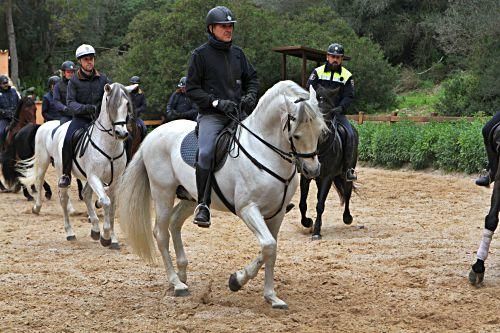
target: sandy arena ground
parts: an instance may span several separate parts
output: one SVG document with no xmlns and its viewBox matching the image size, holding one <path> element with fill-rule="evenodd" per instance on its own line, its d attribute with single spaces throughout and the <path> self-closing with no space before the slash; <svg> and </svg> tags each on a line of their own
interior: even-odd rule
<svg viewBox="0 0 500 333">
<path fill-rule="evenodd" d="M 201 229 L 187 221 L 183 232 L 189 261 L 188 280 L 191 296 L 176 299 L 168 285 L 163 265 L 149 266 L 132 254 L 119 228 L 121 251 L 105 249 L 91 238 L 83 202 L 74 202 L 79 214 L 72 219 L 77 238 L 75 242 L 66 242 L 58 199 L 46 201 L 39 216 L 31 215 L 31 205 L 19 194 L 0 194 L 2 218 L 0 225 L 0 332 L 442 332 L 449 331 L 472 332 L 500 332 L 500 240 L 494 237 L 486 268 L 485 284 L 479 289 L 468 285 L 467 275 L 478 246 L 491 191 L 474 186 L 471 175 L 445 175 L 435 172 L 393 171 L 362 167 L 359 171 L 359 195 L 352 199 L 353 225 L 343 225 L 337 194 L 331 191 L 327 204 L 321 241 L 311 241 L 308 231 L 301 228 L 298 207 L 288 214 L 281 229 L 275 279 L 278 295 L 288 303 L 290 310 L 273 310 L 263 299 L 263 270 L 239 292 L 233 293 L 227 287 L 228 276 L 248 263 L 256 256 L 259 249 L 255 238 L 242 222 L 229 214 L 216 212 L 211 229 Z M 309 202 L 311 216 L 315 217 L 315 188 Z M 51 169 L 48 178 L 54 189 L 56 182 Z"/>
</svg>

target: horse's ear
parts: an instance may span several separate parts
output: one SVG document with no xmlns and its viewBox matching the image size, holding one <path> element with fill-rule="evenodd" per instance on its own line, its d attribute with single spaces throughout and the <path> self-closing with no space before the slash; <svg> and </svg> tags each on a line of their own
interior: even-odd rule
<svg viewBox="0 0 500 333">
<path fill-rule="evenodd" d="M 110 93 L 112 89 L 110 84 L 106 83 L 106 85 L 104 87 L 105 92 L 109 94 Z"/>
<path fill-rule="evenodd" d="M 312 85 L 310 85 L 309 90 L 310 96 L 309 100 L 313 105 L 317 105 L 318 104 L 317 95 L 315 90 Z"/>
<path fill-rule="evenodd" d="M 126 89 L 128 93 L 130 93 L 138 87 L 138 84 L 135 84 L 127 86 L 124 88 Z"/>
</svg>

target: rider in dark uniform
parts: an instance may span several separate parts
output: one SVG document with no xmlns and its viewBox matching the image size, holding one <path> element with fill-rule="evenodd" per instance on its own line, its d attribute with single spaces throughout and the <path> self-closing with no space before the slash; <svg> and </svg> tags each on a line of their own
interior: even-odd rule
<svg viewBox="0 0 500 333">
<path fill-rule="evenodd" d="M 199 144 L 199 151 L 196 169 L 196 181 L 198 192 L 198 205 L 195 211 L 194 223 L 202 227 L 210 227 L 210 213 L 209 209 L 211 189 L 210 180 L 213 168 L 213 163 L 215 148 L 215 141 L 218 135 L 230 121 L 229 114 L 238 115 L 240 102 L 242 110 L 253 110 L 257 101 L 258 83 L 257 74 L 253 67 L 248 61 L 242 49 L 232 44 L 235 17 L 227 7 L 217 6 L 209 11 L 206 17 L 206 24 L 208 35 L 208 42 L 200 46 L 192 52 L 187 77 L 187 95 L 199 108 L 198 122 L 199 126 L 198 140 Z"/>
<path fill-rule="evenodd" d="M 59 120 L 61 116 L 57 109 L 53 94 L 54 89 L 55 85 L 62 79 L 58 76 L 52 76 L 48 79 L 48 83 L 47 83 L 49 91 L 43 96 L 42 107 L 42 114 L 44 121 Z"/>
<path fill-rule="evenodd" d="M 143 138 L 146 136 L 147 130 L 146 126 L 144 122 L 140 117 L 146 110 L 147 106 L 146 99 L 143 90 L 137 86 L 130 94 L 133 103 L 133 107 L 136 124 L 139 129 L 141 129 L 141 134 Z M 129 81 L 131 84 L 135 84 L 140 85 L 140 78 L 137 76 L 132 76 Z"/>
<path fill-rule="evenodd" d="M 71 61 L 66 61 L 61 64 L 62 80 L 55 85 L 53 94 L 54 98 L 55 108 L 60 114 L 60 120 L 61 124 L 71 120 L 72 118 L 72 114 L 70 110 L 67 106 L 67 88 L 69 80 L 72 78 L 76 69 L 75 64 Z"/>
<path fill-rule="evenodd" d="M 98 117 L 104 92 L 104 88 L 105 84 L 110 82 L 104 74 L 97 71 L 94 67 L 95 55 L 95 51 L 93 47 L 87 44 L 83 44 L 76 49 L 76 57 L 80 64 L 80 68 L 72 78 L 68 81 L 67 98 L 67 106 L 72 110 L 73 116 L 65 137 L 62 151 L 63 173 L 59 181 L 58 186 L 62 188 L 68 187 L 71 182 L 71 175 L 73 154 L 71 141 L 76 130 L 87 127 L 92 121 Z"/>
<path fill-rule="evenodd" d="M 15 88 L 10 86 L 8 77 L 4 75 L 0 75 L 0 139 L 4 138 L 7 127 L 15 114 L 16 109 L 19 102 L 19 96 Z"/>
<path fill-rule="evenodd" d="M 477 186 L 483 186 L 487 187 L 495 180 L 495 176 L 498 168 L 498 155 L 496 151 L 492 148 L 490 143 L 489 136 L 491 131 L 500 121 L 500 111 L 498 111 L 484 126 L 482 130 L 483 139 L 488 159 L 488 164 L 487 168 L 488 172 L 487 175 L 479 177 L 475 182 Z"/>
<path fill-rule="evenodd" d="M 336 98 L 335 107 L 331 115 L 336 115 L 336 119 L 347 131 L 349 140 L 343 141 L 344 160 L 346 164 L 352 162 L 354 150 L 354 140 L 355 136 L 353 128 L 345 115 L 347 110 L 354 98 L 354 81 L 351 74 L 342 64 L 344 57 L 344 49 L 342 45 L 337 43 L 333 43 L 328 47 L 327 54 L 327 60 L 325 64 L 315 69 L 310 76 L 307 85 L 307 89 L 311 84 L 316 90 L 319 84 L 325 88 L 332 89 L 341 88 Z M 346 181 L 353 181 L 357 179 L 354 169 L 350 168 L 346 165 Z"/>
<path fill-rule="evenodd" d="M 198 115 L 198 109 L 197 105 L 188 98 L 186 94 L 186 77 L 182 77 L 177 85 L 177 89 L 170 97 L 167 105 L 167 109 L 165 115 L 165 122 L 167 122 L 179 119 L 184 119 L 191 120 L 195 121 Z"/>
</svg>

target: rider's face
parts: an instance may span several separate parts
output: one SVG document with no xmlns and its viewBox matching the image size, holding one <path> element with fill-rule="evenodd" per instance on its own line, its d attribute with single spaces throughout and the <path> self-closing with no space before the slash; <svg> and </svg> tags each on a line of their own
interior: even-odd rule
<svg viewBox="0 0 500 333">
<path fill-rule="evenodd" d="M 1 82 L 0 85 L 0 89 L 5 90 L 7 90 L 9 85 L 8 81 L 4 81 L 6 82 Z"/>
<path fill-rule="evenodd" d="M 327 54 L 327 60 L 330 65 L 340 65 L 342 64 L 343 56 L 341 55 L 335 55 Z"/>
<path fill-rule="evenodd" d="M 230 23 L 226 24 L 216 24 L 212 25 L 212 32 L 217 40 L 224 42 L 230 42 L 232 39 L 234 27 L 234 23 Z"/>
<path fill-rule="evenodd" d="M 80 64 L 82 69 L 87 72 L 91 72 L 94 68 L 95 57 L 91 55 L 87 55 L 89 56 L 85 56 L 79 59 Z"/>
<path fill-rule="evenodd" d="M 69 80 L 72 76 L 73 76 L 74 72 L 73 70 L 65 70 L 64 73 L 63 72 L 65 78 Z"/>
</svg>

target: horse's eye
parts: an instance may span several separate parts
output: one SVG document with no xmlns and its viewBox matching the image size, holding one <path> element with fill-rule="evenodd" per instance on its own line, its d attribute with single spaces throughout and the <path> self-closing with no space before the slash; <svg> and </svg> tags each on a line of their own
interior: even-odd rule
<svg viewBox="0 0 500 333">
<path fill-rule="evenodd" d="M 301 139 L 300 138 L 300 135 L 295 135 L 297 134 L 293 135 L 293 138 L 297 140 Z"/>
</svg>

